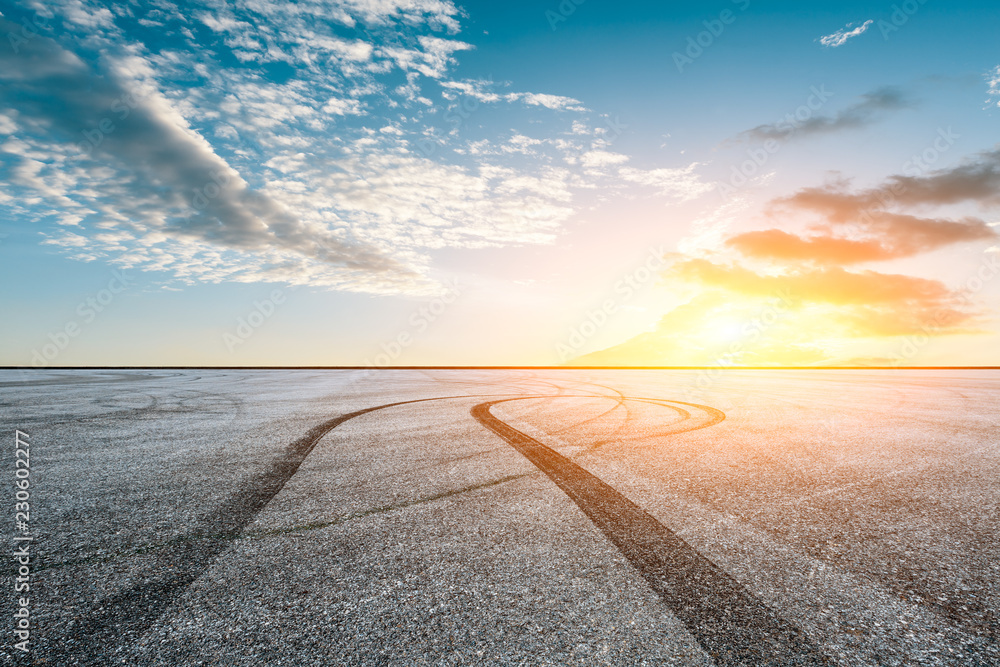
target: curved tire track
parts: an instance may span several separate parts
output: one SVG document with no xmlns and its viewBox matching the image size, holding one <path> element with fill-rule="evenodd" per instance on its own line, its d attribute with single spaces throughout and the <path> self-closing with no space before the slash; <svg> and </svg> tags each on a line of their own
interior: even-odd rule
<svg viewBox="0 0 1000 667">
<path fill-rule="evenodd" d="M 81 661 L 86 664 L 108 659 L 111 647 L 126 645 L 138 640 L 165 613 L 167 609 L 231 544 L 231 537 L 240 533 L 254 520 L 259 512 L 278 494 L 323 436 L 350 419 L 378 410 L 407 404 L 470 397 L 466 395 L 401 401 L 362 409 L 333 418 L 314 427 L 288 447 L 284 454 L 238 492 L 199 522 L 200 527 L 173 542 L 170 549 L 156 555 L 148 570 L 155 574 L 106 599 L 86 618 L 68 629 L 66 641 L 53 649 L 53 654 L 63 660 Z"/>
<path fill-rule="evenodd" d="M 489 410 L 495 404 L 522 399 L 514 397 L 477 404 L 470 412 L 474 418 L 506 441 L 542 471 L 564 491 L 630 562 L 715 661 L 723 665 L 827 665 L 827 659 L 814 647 L 797 627 L 783 620 L 730 576 L 625 496 L 569 459 L 495 417 Z"/>
<path fill-rule="evenodd" d="M 509 400 L 567 397 L 561 390 L 559 394 L 504 398 L 476 405 L 471 413 L 480 423 L 506 440 L 560 486 L 630 561 L 719 664 L 790 665 L 825 664 L 797 628 L 780 620 L 762 603 L 744 590 L 738 583 L 624 496 L 568 459 L 494 417 L 489 410 L 492 405 Z M 147 632 L 188 587 L 231 545 L 231 538 L 240 534 L 284 487 L 321 439 L 336 427 L 353 418 L 387 408 L 433 401 L 493 397 L 498 394 L 472 395 L 467 394 L 395 402 L 357 410 L 320 423 L 290 445 L 269 467 L 199 522 L 199 526 L 154 557 L 147 571 L 153 574 L 101 602 L 90 615 L 70 627 L 63 641 L 47 650 L 48 656 L 85 664 L 110 659 L 113 647 L 129 646 Z M 707 410 L 714 418 L 685 430 L 710 426 L 725 418 L 724 413 L 706 406 L 670 401 Z M 629 399 L 664 405 L 663 399 Z"/>
</svg>

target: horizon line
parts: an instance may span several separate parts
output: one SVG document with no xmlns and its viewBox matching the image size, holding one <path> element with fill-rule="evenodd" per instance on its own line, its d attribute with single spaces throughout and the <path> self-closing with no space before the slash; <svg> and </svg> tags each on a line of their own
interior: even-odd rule
<svg viewBox="0 0 1000 667">
<path fill-rule="evenodd" d="M 731 365 L 645 366 L 632 365 L 628 366 L 592 365 L 581 366 L 551 365 L 404 365 L 379 366 L 337 365 L 264 365 L 230 366 L 169 365 L 159 366 L 46 366 L 42 367 L 1 365 L 0 370 L 40 371 L 49 370 L 234 370 L 706 370 L 710 369 L 733 370 L 1000 370 L 1000 366 L 994 365 L 912 366 L 742 366 Z"/>
</svg>

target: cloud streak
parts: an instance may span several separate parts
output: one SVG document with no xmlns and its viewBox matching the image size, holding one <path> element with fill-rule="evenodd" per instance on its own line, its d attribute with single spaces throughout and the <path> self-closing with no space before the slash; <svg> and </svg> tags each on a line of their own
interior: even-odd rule
<svg viewBox="0 0 1000 667">
<path fill-rule="evenodd" d="M 828 236 L 819 236 L 806 238 L 778 229 L 769 229 L 744 233 L 728 238 L 725 243 L 748 257 L 758 259 L 766 259 L 795 262 L 810 261 L 825 265 L 843 265 L 889 259 L 894 257 L 894 253 L 877 240 L 858 240 Z"/>
<path fill-rule="evenodd" d="M 849 194 L 839 198 L 827 196 L 816 197 L 806 190 L 784 201 L 797 210 L 818 213 L 828 222 L 840 227 L 849 225 L 854 232 L 868 236 L 861 239 L 840 237 L 828 234 L 806 237 L 775 229 L 746 232 L 727 239 L 726 244 L 750 258 L 797 262 L 812 262 L 823 265 L 845 265 L 910 257 L 958 243 L 996 240 L 1000 235 L 983 220 L 969 217 L 959 221 L 934 218 L 924 218 L 906 214 L 864 209 L 864 202 L 855 202 Z"/>
<path fill-rule="evenodd" d="M 871 91 L 860 96 L 861 100 L 832 115 L 815 114 L 802 121 L 777 123 L 760 125 L 741 133 L 738 138 L 751 141 L 784 140 L 794 137 L 801 138 L 863 128 L 877 122 L 885 113 L 913 107 L 914 103 L 900 88 L 888 86 Z"/>
<path fill-rule="evenodd" d="M 212 150 L 207 141 L 191 129 L 163 96 L 149 90 L 141 94 L 123 75 L 122 67 L 97 71 L 47 37 L 38 36 L 22 46 L 19 55 L 5 49 L 0 52 L 1 101 L 18 107 L 20 114 L 46 126 L 54 137 L 76 142 L 82 154 L 129 170 L 131 198 L 138 201 L 159 201 L 161 205 L 142 222 L 163 233 L 246 251 L 278 247 L 320 262 L 359 271 L 414 279 L 415 273 L 376 248 L 323 226 L 306 224 L 266 194 L 250 188 L 245 180 Z M 0 33 L 15 28 L 7 21 L 0 18 Z M 175 214 L 162 215 L 164 208 Z"/>
<path fill-rule="evenodd" d="M 799 270 L 779 275 L 763 275 L 738 265 L 725 265 L 697 258 L 677 262 L 668 269 L 666 276 L 746 295 L 767 297 L 782 293 L 792 294 L 797 300 L 842 305 L 898 304 L 913 303 L 934 306 L 946 302 L 953 293 L 941 282 L 911 276 L 879 273 L 874 271 L 850 272 L 838 267 Z"/>
<path fill-rule="evenodd" d="M 819 42 L 825 47 L 834 48 L 841 46 L 846 43 L 849 39 L 863 34 L 873 22 L 873 20 L 866 20 L 865 22 L 853 29 L 849 29 L 855 24 L 851 23 L 833 33 L 819 38 Z"/>
<path fill-rule="evenodd" d="M 998 66 L 986 74 L 987 89 L 987 93 L 991 98 L 995 98 L 1000 95 L 1000 66 Z M 996 101 L 997 106 L 1000 106 L 1000 101 Z"/>
</svg>

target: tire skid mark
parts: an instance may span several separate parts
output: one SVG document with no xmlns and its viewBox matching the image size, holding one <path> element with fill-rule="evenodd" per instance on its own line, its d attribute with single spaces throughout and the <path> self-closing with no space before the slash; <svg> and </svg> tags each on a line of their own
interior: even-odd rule
<svg viewBox="0 0 1000 667">
<path fill-rule="evenodd" d="M 156 554 L 147 570 L 157 574 L 152 578 L 146 578 L 101 602 L 91 615 L 71 626 L 62 645 L 54 648 L 53 653 L 71 659 L 93 659 L 104 656 L 110 647 L 136 641 L 165 613 L 168 608 L 231 544 L 231 539 L 214 536 L 240 533 L 254 520 L 259 512 L 278 494 L 322 437 L 344 422 L 367 413 L 396 406 L 439 400 L 470 398 L 466 396 L 449 396 L 396 402 L 362 409 L 333 418 L 314 427 L 288 447 L 282 456 L 199 522 L 199 526 L 175 543 L 176 547 L 165 553 Z"/>
<path fill-rule="evenodd" d="M 600 397 L 609 400 L 614 401 L 614 405 L 610 408 L 596 415 L 574 423 L 570 425 L 550 433 L 550 435 L 558 435 L 574 429 L 601 419 L 623 407 L 625 403 L 625 399 L 614 398 L 615 397 Z"/>
<path fill-rule="evenodd" d="M 625 496 L 569 459 L 493 416 L 489 409 L 498 403 L 525 399 L 514 398 L 489 401 L 472 407 L 471 413 L 474 418 L 506 441 L 558 485 L 621 552 L 713 659 L 720 665 L 822 665 L 830 662 L 806 637 L 799 628 L 782 619 L 734 579 Z"/>
<path fill-rule="evenodd" d="M 604 412 L 548 434 L 555 436 L 600 419 L 620 408 L 624 408 L 626 413 L 624 420 L 607 438 L 615 438 L 625 427 L 630 417 L 630 412 L 624 394 L 618 390 L 608 386 L 580 380 L 568 380 L 577 386 L 587 385 L 608 390 L 617 396 L 608 394 L 588 392 L 593 394 L 594 398 L 614 400 L 616 404 Z M 550 382 L 540 381 L 555 388 L 562 394 L 563 388 Z M 572 398 L 579 398 L 579 396 L 568 396 Z M 577 388 L 576 391 L 584 391 Z"/>
<path fill-rule="evenodd" d="M 178 537 L 168 541 L 116 552 L 103 556 L 93 555 L 76 559 L 52 563 L 35 568 L 35 572 L 72 566 L 107 563 L 169 548 L 180 542 L 196 539 L 220 539 L 231 540 L 242 539 L 251 540 L 286 534 L 294 534 L 334 526 L 368 516 L 387 513 L 496 486 L 534 475 L 540 475 L 540 471 L 511 475 L 461 488 L 449 490 L 393 504 L 380 506 L 365 510 L 346 514 L 329 520 L 312 522 L 263 531 L 232 533 L 204 534 L 196 537 L 189 535 Z"/>
<path fill-rule="evenodd" d="M 784 622 L 725 573 L 632 502 L 576 464 L 489 414 L 490 406 L 504 401 L 573 396 L 554 384 L 559 393 L 512 397 L 508 394 L 457 395 L 401 401 L 360 409 L 320 423 L 294 442 L 262 472 L 200 521 L 195 529 L 173 542 L 171 551 L 154 554 L 145 576 L 128 588 L 101 601 L 89 616 L 73 624 L 61 642 L 52 646 L 47 656 L 86 661 L 108 659 L 113 648 L 138 641 L 185 591 L 224 552 L 286 484 L 323 437 L 348 420 L 383 409 L 433 401 L 476 398 L 493 398 L 472 408 L 472 415 L 490 430 L 500 435 L 561 487 L 628 559 L 720 665 L 826 664 L 797 628 Z M 707 406 L 669 401 L 702 409 L 714 418 L 685 430 L 708 427 L 726 418 L 723 412 Z M 675 408 L 662 399 L 624 398 Z"/>
<path fill-rule="evenodd" d="M 724 420 L 726 414 L 718 409 L 703 405 L 672 400 L 645 398 L 627 398 L 626 401 L 646 403 L 675 410 L 682 416 L 681 420 L 670 425 L 666 430 L 651 434 L 647 437 L 656 438 L 679 434 L 712 426 Z M 697 408 L 708 415 L 707 421 L 697 421 L 693 424 L 689 423 L 692 419 L 690 412 L 672 404 L 675 403 Z M 595 442 L 585 449 L 580 455 L 587 454 L 605 445 L 616 441 L 612 438 Z"/>
<path fill-rule="evenodd" d="M 702 428 L 711 424 L 699 424 L 675 429 L 679 425 L 684 425 L 692 419 L 690 412 L 676 406 L 664 403 L 655 403 L 634 399 L 623 399 L 622 404 L 626 411 L 626 418 L 613 433 L 592 443 L 583 450 L 581 454 L 589 453 L 613 442 L 622 434 L 631 419 L 631 410 L 628 406 L 629 401 L 650 403 L 657 406 L 672 409 L 680 415 L 680 420 L 671 423 L 665 431 L 649 434 L 649 437 L 660 437 Z"/>
</svg>

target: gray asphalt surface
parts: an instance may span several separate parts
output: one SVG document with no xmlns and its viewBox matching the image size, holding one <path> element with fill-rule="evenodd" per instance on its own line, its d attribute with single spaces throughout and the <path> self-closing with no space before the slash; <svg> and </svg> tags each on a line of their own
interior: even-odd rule
<svg viewBox="0 0 1000 667">
<path fill-rule="evenodd" d="M 1000 665 L 1000 549 L 995 538 L 1000 520 L 1000 373 L 992 371 L 528 371 L 315 371 L 110 370 L 104 371 L 0 371 L 0 398 L 11 527 L 14 519 L 14 430 L 26 432 L 31 442 L 32 630 L 29 655 L 13 650 L 15 593 L 0 595 L 5 658 L 19 664 L 254 665 L 522 664 L 707 665 Z"/>
</svg>

